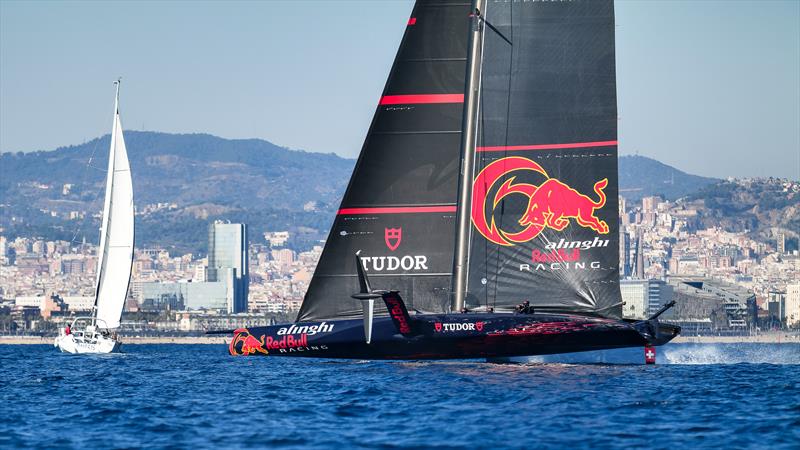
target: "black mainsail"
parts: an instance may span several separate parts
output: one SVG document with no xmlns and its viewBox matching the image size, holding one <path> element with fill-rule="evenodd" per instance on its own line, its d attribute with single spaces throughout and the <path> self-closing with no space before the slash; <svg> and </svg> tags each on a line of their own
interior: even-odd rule
<svg viewBox="0 0 800 450">
<path fill-rule="evenodd" d="M 299 314 L 297 321 L 361 317 L 361 305 L 348 295 L 359 290 L 354 255 L 360 249 L 365 256 L 365 266 L 371 277 L 386 288 L 400 290 L 411 308 L 428 312 L 448 312 L 449 304 L 459 168 L 459 146 L 461 138 L 470 2 L 446 0 L 417 1 L 411 16 L 363 147 Z"/>
<path fill-rule="evenodd" d="M 416 3 L 379 105 L 297 320 L 304 323 L 236 329 L 228 348 L 232 355 L 271 355 L 381 359 L 432 359 L 522 356 L 646 346 L 646 361 L 654 362 L 654 347 L 670 341 L 681 329 L 658 321 L 669 304 L 645 321 L 620 320 L 621 300 L 618 277 L 617 148 L 613 1 L 609 0 L 478 0 L 473 3 L 433 0 Z"/>
<path fill-rule="evenodd" d="M 582 313 L 619 318 L 621 314 L 618 265 L 617 128 L 614 37 L 614 9 L 612 0 L 590 0 L 513 2 L 489 0 L 483 15 L 490 26 L 485 29 L 475 174 L 472 195 L 472 233 L 466 306 L 486 305 L 503 311 L 527 300 L 538 311 Z"/>
</svg>

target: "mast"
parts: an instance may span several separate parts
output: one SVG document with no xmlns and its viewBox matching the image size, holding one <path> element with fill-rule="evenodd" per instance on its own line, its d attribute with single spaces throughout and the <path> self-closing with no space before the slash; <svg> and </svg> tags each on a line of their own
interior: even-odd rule
<svg viewBox="0 0 800 450">
<path fill-rule="evenodd" d="M 465 106 L 463 112 L 463 130 L 461 144 L 461 171 L 459 181 L 457 224 L 452 287 L 452 311 L 459 312 L 464 308 L 466 294 L 470 228 L 471 188 L 474 165 L 477 130 L 477 118 L 479 99 L 483 26 L 481 15 L 485 8 L 485 0 L 473 0 L 473 4 L 471 16 L 472 24 L 469 42 L 469 52 L 467 58 L 467 71 Z"/>
</svg>

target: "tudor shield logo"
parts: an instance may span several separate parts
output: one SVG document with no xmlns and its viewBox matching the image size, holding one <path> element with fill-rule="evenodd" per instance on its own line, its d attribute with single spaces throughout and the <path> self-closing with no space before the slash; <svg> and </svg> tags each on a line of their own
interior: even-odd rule
<svg viewBox="0 0 800 450">
<path fill-rule="evenodd" d="M 386 245 L 390 251 L 395 251 L 399 246 L 401 242 L 402 238 L 402 228 L 385 228 L 385 234 L 384 236 Z"/>
</svg>

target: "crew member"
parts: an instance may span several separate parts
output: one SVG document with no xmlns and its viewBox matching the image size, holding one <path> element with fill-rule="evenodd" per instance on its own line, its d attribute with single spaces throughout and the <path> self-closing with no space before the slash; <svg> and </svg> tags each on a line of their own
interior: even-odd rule
<svg viewBox="0 0 800 450">
<path fill-rule="evenodd" d="M 71 329 L 69 324 L 67 324 L 65 329 L 65 333 L 66 335 L 70 335 L 71 333 Z"/>
<path fill-rule="evenodd" d="M 531 314 L 533 313 L 533 309 L 530 305 L 530 302 L 526 300 L 523 304 L 523 312 L 526 314 Z"/>
</svg>

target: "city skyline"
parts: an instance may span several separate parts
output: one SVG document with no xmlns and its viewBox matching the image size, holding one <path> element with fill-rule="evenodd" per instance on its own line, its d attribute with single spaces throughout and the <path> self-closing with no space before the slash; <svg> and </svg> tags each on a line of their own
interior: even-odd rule
<svg viewBox="0 0 800 450">
<path fill-rule="evenodd" d="M 645 197 L 639 202 L 622 202 L 620 234 L 628 238 L 620 241 L 620 279 L 625 317 L 639 319 L 649 317 L 674 297 L 682 299 L 669 319 L 694 332 L 720 330 L 740 332 L 759 323 L 768 327 L 780 322 L 794 327 L 800 326 L 800 286 L 796 282 L 800 267 L 800 255 L 796 247 L 788 248 L 783 234 L 771 242 L 750 237 L 745 232 L 731 232 L 715 226 L 703 227 L 695 220 L 703 202 L 673 202 L 655 197 Z M 298 310 L 322 251 L 320 243 L 302 251 L 294 251 L 287 245 L 296 237 L 287 231 L 270 231 L 254 238 L 245 251 L 246 225 L 213 221 L 208 224 L 209 252 L 206 256 L 171 252 L 158 246 L 136 248 L 128 312 L 193 312 L 197 326 L 204 326 L 207 312 L 215 318 L 218 314 L 245 313 L 294 314 Z M 62 318 L 91 307 L 93 274 L 96 270 L 96 248 L 92 245 L 25 237 L 10 239 L 0 236 L 0 301 L 13 302 L 19 307 L 38 308 L 45 319 L 58 310 L 59 300 L 51 301 L 51 295 L 59 297 L 69 308 L 59 310 Z M 253 267 L 252 297 L 242 299 L 235 280 L 214 282 L 214 272 L 222 268 L 242 267 L 247 285 L 249 277 L 248 261 Z M 550 271 L 562 263 L 535 264 L 533 271 Z M 236 306 L 237 297 L 245 302 Z M 167 322 L 157 326 L 173 327 Z"/>
<path fill-rule="evenodd" d="M 0 1 L 0 151 L 33 151 L 80 143 L 105 133 L 110 117 L 112 80 L 123 75 L 122 105 L 125 128 L 180 132 L 205 132 L 229 138 L 261 138 L 287 147 L 356 157 L 411 9 L 411 0 L 373 3 L 351 2 L 200 3 L 189 8 L 178 2 L 152 4 Z M 645 155 L 692 173 L 713 176 L 776 176 L 800 179 L 800 82 L 800 3 L 785 1 L 732 3 L 721 9 L 716 2 L 616 2 L 620 153 Z M 109 20 L 120 13 L 130 19 L 120 23 Z M 48 134 L 32 131 L 47 122 Z"/>
</svg>

